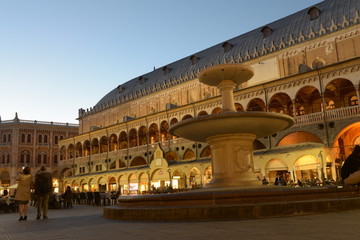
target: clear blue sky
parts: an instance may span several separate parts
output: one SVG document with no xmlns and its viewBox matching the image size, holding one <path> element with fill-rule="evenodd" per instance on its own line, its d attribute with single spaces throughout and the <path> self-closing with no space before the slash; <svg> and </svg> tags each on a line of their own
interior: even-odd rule
<svg viewBox="0 0 360 240">
<path fill-rule="evenodd" d="M 93 107 L 103 96 L 122 83 L 151 71 L 154 66 L 158 68 L 229 39 L 313 5 L 321 0 L 163 0 L 4 0 L 0 0 L 0 115 L 2 120 L 13 119 L 17 111 L 20 119 L 46 121 L 77 123 L 78 109 Z"/>
</svg>

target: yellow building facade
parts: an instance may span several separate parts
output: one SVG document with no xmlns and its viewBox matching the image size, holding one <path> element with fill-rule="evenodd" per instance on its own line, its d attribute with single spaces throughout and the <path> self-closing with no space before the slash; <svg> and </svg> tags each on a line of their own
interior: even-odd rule
<svg viewBox="0 0 360 240">
<path fill-rule="evenodd" d="M 289 16 L 204 50 L 133 79 L 116 87 L 101 99 L 94 107 L 79 110 L 79 135 L 61 140 L 59 148 L 59 171 L 62 181 L 61 189 L 68 185 L 81 191 L 120 191 L 124 194 L 139 194 L 169 187 L 181 190 L 203 187 L 211 180 L 211 155 L 209 146 L 202 142 L 195 142 L 169 135 L 168 128 L 179 121 L 201 115 L 214 114 L 221 112 L 221 98 L 216 87 L 207 86 L 198 81 L 198 73 L 210 66 L 229 63 L 243 63 L 253 68 L 255 73 L 248 83 L 238 86 L 234 92 L 235 108 L 239 111 L 264 111 L 288 114 L 295 119 L 295 125 L 289 129 L 261 139 L 256 139 L 253 145 L 255 169 L 260 180 L 265 176 L 273 184 L 276 175 L 281 175 L 289 182 L 314 179 L 339 179 L 339 168 L 355 144 L 360 144 L 360 109 L 359 105 L 360 57 L 360 6 L 356 0 L 333 0 L 320 3 Z"/>
</svg>

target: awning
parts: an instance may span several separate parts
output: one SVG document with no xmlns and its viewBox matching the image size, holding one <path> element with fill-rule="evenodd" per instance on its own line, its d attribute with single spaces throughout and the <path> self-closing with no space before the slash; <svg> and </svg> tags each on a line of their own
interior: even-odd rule
<svg viewBox="0 0 360 240">
<path fill-rule="evenodd" d="M 12 185 L 8 187 L 6 188 L 8 189 L 15 189 L 19 186 L 18 185 L 17 183 Z"/>
</svg>

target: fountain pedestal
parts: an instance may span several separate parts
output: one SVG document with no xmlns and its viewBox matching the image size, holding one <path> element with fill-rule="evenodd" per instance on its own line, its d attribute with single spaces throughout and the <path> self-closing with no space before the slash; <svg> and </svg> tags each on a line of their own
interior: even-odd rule
<svg viewBox="0 0 360 240">
<path fill-rule="evenodd" d="M 253 152 L 252 144 L 257 135 L 252 134 L 239 133 L 237 134 L 225 134 L 208 137 L 206 140 L 211 147 L 211 148 L 213 179 L 206 187 L 216 187 L 239 186 L 248 186 L 261 185 L 261 181 L 258 180 L 254 172 L 253 156 L 252 152 Z"/>
</svg>

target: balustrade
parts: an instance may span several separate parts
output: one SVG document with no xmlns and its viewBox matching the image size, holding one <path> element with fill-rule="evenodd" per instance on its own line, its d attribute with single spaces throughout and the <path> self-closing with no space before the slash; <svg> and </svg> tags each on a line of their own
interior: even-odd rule
<svg viewBox="0 0 360 240">
<path fill-rule="evenodd" d="M 354 117 L 360 115 L 360 106 L 356 105 L 358 106 L 355 106 L 340 108 L 329 110 L 327 110 L 324 114 L 324 112 L 320 112 L 298 116 L 294 117 L 295 121 L 295 125 L 300 125 L 311 124 L 324 121 L 324 115 L 325 113 L 325 120 L 336 120 L 344 118 Z"/>
</svg>

